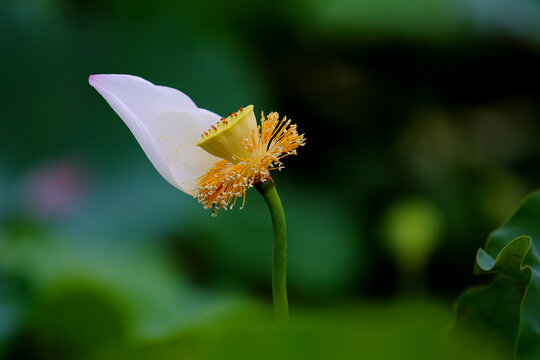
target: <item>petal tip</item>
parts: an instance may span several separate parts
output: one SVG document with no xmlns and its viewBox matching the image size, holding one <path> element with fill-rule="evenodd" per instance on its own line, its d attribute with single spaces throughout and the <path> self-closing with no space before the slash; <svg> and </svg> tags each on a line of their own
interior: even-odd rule
<svg viewBox="0 0 540 360">
<path fill-rule="evenodd" d="M 94 86 L 96 78 L 100 75 L 92 74 L 90 75 L 89 76 L 88 81 L 90 85 Z"/>
</svg>

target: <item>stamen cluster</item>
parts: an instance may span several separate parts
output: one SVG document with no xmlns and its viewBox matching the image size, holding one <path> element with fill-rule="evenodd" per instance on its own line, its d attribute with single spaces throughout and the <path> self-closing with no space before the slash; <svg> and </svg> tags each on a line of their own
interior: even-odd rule
<svg viewBox="0 0 540 360">
<path fill-rule="evenodd" d="M 262 113 L 261 125 L 252 131 L 251 137 L 243 140 L 243 145 L 248 151 L 251 157 L 245 158 L 235 157 L 241 161 L 237 165 L 225 160 L 219 161 L 205 174 L 199 178 L 195 190 L 195 196 L 205 209 L 213 209 L 212 216 L 216 216 L 219 209 L 228 207 L 232 209 L 239 197 L 243 197 L 241 209 L 245 205 L 245 192 L 259 181 L 265 182 L 270 176 L 270 170 L 280 170 L 284 167 L 281 159 L 287 155 L 297 155 L 296 148 L 306 145 L 304 135 L 297 132 L 297 126 L 284 117 L 280 122 L 278 113 L 272 111 L 266 119 Z"/>
</svg>

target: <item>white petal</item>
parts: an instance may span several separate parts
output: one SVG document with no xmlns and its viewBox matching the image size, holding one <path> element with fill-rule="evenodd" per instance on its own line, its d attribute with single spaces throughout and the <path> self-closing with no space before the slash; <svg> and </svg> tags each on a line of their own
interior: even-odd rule
<svg viewBox="0 0 540 360">
<path fill-rule="evenodd" d="M 205 117 L 206 121 L 208 121 L 209 125 L 215 125 L 221 118 L 222 117 L 208 110 L 201 108 L 199 108 L 199 110 L 202 116 Z"/>
<path fill-rule="evenodd" d="M 193 195 L 193 189 L 196 183 L 196 179 L 203 174 L 220 159 L 211 155 L 195 145 L 203 132 L 219 119 L 218 115 L 204 110 L 200 111 L 189 97 L 177 90 L 161 86 L 156 86 L 141 78 L 128 75 L 92 75 L 89 80 L 90 84 L 102 95 L 130 129 L 152 163 L 163 177 L 172 184 L 187 193 Z"/>
</svg>

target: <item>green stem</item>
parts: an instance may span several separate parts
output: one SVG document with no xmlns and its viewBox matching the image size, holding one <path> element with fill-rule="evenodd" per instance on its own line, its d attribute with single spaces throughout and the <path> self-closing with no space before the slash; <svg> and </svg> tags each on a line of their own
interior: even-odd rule
<svg viewBox="0 0 540 360">
<path fill-rule="evenodd" d="M 286 226 L 285 217 L 281 202 L 275 187 L 274 181 L 270 178 L 268 181 L 256 183 L 256 187 L 266 201 L 271 214 L 273 227 L 273 246 L 272 269 L 272 288 L 275 316 L 278 321 L 287 321 L 289 317 L 288 310 L 288 305 L 286 287 Z"/>
</svg>

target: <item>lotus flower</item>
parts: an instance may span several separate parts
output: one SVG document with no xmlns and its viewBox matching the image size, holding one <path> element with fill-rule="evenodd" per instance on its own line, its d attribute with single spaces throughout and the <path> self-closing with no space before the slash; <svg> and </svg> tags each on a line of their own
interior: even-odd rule
<svg viewBox="0 0 540 360">
<path fill-rule="evenodd" d="M 198 108 L 190 98 L 178 90 L 162 86 L 157 86 L 139 77 L 128 75 L 90 75 L 89 82 L 105 99 L 127 125 L 158 172 L 170 183 L 182 191 L 197 198 L 204 207 L 213 209 L 213 216 L 221 208 L 234 205 L 238 197 L 243 197 L 245 202 L 245 192 L 256 183 L 270 178 L 269 170 L 284 168 L 280 160 L 284 156 L 296 154 L 296 147 L 304 145 L 304 136 L 297 133 L 296 126 L 284 117 L 280 122 L 278 113 L 270 113 L 266 119 L 262 114 L 261 124 L 258 128 L 252 105 L 239 109 L 225 118 L 205 109 Z"/>
</svg>

